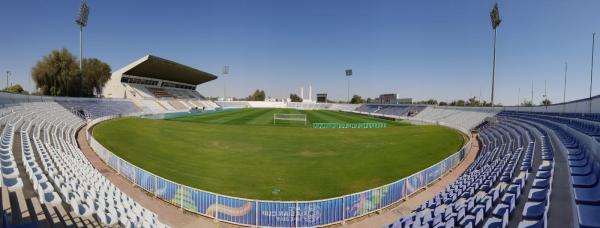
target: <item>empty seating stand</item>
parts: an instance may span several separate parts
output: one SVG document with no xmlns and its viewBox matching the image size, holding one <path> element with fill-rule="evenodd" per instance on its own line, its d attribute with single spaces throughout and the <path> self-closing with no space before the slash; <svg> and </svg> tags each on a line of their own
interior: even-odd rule
<svg viewBox="0 0 600 228">
<path fill-rule="evenodd" d="M 159 221 L 157 215 L 143 207 L 121 191 L 90 165 L 77 146 L 75 137 L 77 130 L 86 122 L 55 102 L 45 102 L 43 103 L 28 103 L 17 106 L 0 109 L 0 121 L 2 125 L 0 144 L 0 162 L 2 173 L 2 218 L 5 226 L 36 227 L 168 227 Z"/>
<path fill-rule="evenodd" d="M 459 178 L 444 190 L 409 214 L 402 217 L 386 227 L 543 227 L 547 227 L 552 220 L 561 224 L 552 224 L 557 227 L 600 227 L 600 166 L 590 153 L 589 143 L 582 143 L 581 137 L 594 137 L 596 129 L 588 118 L 571 117 L 541 116 L 531 113 L 518 114 L 514 113 L 499 113 L 497 123 L 487 123 L 478 126 L 480 145 L 480 150 L 476 159 Z M 570 177 L 557 185 L 555 179 L 557 170 L 561 170 L 561 176 Z M 563 129 L 559 125 L 581 132 L 583 134 L 574 134 Z M 561 163 L 556 162 L 556 152 L 560 155 Z M 573 204 L 574 208 L 558 206 Z M 558 216 L 550 218 L 551 213 Z"/>
</svg>

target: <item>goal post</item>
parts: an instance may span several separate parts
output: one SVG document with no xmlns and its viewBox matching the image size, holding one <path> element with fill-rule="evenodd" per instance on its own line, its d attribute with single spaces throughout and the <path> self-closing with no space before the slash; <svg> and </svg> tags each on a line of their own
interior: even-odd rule
<svg viewBox="0 0 600 228">
<path fill-rule="evenodd" d="M 273 124 L 276 124 L 278 120 L 279 121 L 289 121 L 304 122 L 304 125 L 307 125 L 307 118 L 306 114 L 288 114 L 274 113 L 273 116 Z"/>
</svg>

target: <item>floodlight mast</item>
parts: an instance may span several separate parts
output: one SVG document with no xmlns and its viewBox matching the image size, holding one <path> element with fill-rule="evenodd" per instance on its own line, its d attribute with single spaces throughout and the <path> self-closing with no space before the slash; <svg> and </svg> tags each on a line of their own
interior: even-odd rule
<svg viewBox="0 0 600 228">
<path fill-rule="evenodd" d="M 568 67 L 567 62 L 565 62 L 564 75 L 564 80 L 563 97 L 563 115 L 566 111 L 566 94 L 567 78 L 567 71 Z"/>
<path fill-rule="evenodd" d="M 492 113 L 494 110 L 494 105 L 495 85 L 495 76 L 496 56 L 496 30 L 499 25 L 500 25 L 501 21 L 498 8 L 498 4 L 496 3 L 490 13 L 491 20 L 493 31 L 494 29 L 493 46 L 493 61 L 492 78 L 492 82 L 491 101 L 491 105 Z"/>
<path fill-rule="evenodd" d="M 223 100 L 226 101 L 226 78 L 225 76 L 229 74 L 229 67 L 230 66 L 227 65 L 223 66 L 222 70 L 223 78 L 223 83 L 224 85 L 223 90 L 224 88 L 223 93 Z"/>
<path fill-rule="evenodd" d="M 89 8 L 85 0 L 82 0 L 79 15 L 76 21 L 80 28 L 80 58 L 79 65 L 81 73 L 80 76 L 80 96 L 84 95 L 83 94 L 83 62 L 82 64 L 83 58 L 83 29 L 87 24 L 88 17 L 89 13 Z"/>
<path fill-rule="evenodd" d="M 345 70 L 345 73 L 347 77 L 347 97 L 348 103 L 351 103 L 350 94 L 349 89 L 350 91 L 350 77 L 351 77 L 353 73 L 352 69 L 349 69 Z"/>
<path fill-rule="evenodd" d="M 589 99 L 588 104 L 589 102 L 589 113 L 593 112 L 592 111 L 592 94 L 593 76 L 594 58 L 595 39 L 595 33 L 593 33 L 592 46 L 591 66 L 590 75 L 590 84 Z"/>
<path fill-rule="evenodd" d="M 9 86 L 9 77 L 12 72 L 9 70 L 7 71 L 6 72 L 6 88 L 10 87 Z"/>
</svg>

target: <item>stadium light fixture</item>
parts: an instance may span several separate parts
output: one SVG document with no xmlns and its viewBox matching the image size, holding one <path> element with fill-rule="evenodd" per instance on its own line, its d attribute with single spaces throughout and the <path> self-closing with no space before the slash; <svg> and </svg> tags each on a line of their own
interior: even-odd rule
<svg viewBox="0 0 600 228">
<path fill-rule="evenodd" d="M 345 74 L 347 78 L 347 97 L 348 103 L 351 103 L 350 94 L 349 89 L 350 91 L 350 78 L 353 74 L 353 73 L 352 69 L 346 69 L 345 72 Z"/>
<path fill-rule="evenodd" d="M 89 14 L 89 8 L 85 0 L 82 0 L 81 3 L 78 19 L 77 17 L 76 22 L 79 25 L 80 29 L 80 62 L 79 60 L 80 71 L 83 72 L 83 62 L 82 64 L 83 58 L 83 27 L 86 27 L 87 25 L 88 18 Z M 80 77 L 80 96 L 84 95 L 83 94 L 83 75 L 81 72 Z"/>
<path fill-rule="evenodd" d="M 490 15 L 493 31 L 494 29 L 493 48 L 493 60 L 492 79 L 492 83 L 491 100 L 491 104 L 492 112 L 494 109 L 494 103 L 495 83 L 495 75 L 496 55 L 496 35 L 497 27 L 500 25 L 501 21 L 498 8 L 498 4 L 496 3 L 490 13 Z"/>
<path fill-rule="evenodd" d="M 518 88 L 517 104 L 517 112 L 521 111 L 520 110 L 521 103 L 520 100 L 520 94 L 521 90 L 522 89 Z"/>
<path fill-rule="evenodd" d="M 225 66 L 224 65 L 222 69 L 223 79 L 224 88 L 223 95 L 223 100 L 226 101 L 226 78 L 225 76 L 229 74 L 229 67 L 230 66 L 226 65 Z"/>
<path fill-rule="evenodd" d="M 532 79 L 531 94 L 531 98 L 530 102 L 531 100 L 531 105 L 530 105 L 531 107 L 531 111 L 533 111 L 533 107 L 534 101 L 533 103 L 534 93 L 534 83 Z"/>
<path fill-rule="evenodd" d="M 10 69 L 9 71 L 8 69 L 6 72 L 6 88 L 10 87 L 9 86 L 9 77 L 11 73 Z"/>
<path fill-rule="evenodd" d="M 548 101 L 547 92 L 547 80 L 544 80 L 544 96 L 543 94 L 544 100 L 542 101 L 544 104 L 545 108 L 545 112 L 547 112 L 547 99 Z"/>
</svg>

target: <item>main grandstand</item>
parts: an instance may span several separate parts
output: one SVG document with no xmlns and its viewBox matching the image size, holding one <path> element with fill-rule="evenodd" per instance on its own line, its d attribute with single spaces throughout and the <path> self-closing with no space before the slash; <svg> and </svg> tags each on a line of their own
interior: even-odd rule
<svg viewBox="0 0 600 228">
<path fill-rule="evenodd" d="M 129 99 L 138 107 L 147 111 L 152 112 L 175 111 L 188 110 L 192 108 L 213 108 L 217 107 L 213 102 L 209 101 L 195 89 L 200 84 L 217 79 L 215 75 L 198 70 L 185 65 L 155 56 L 147 55 L 112 73 L 110 80 L 106 83 L 102 95 L 107 98 L 112 98 Z"/>
</svg>

